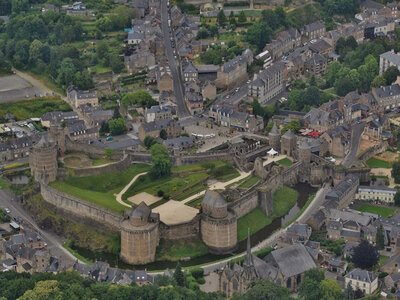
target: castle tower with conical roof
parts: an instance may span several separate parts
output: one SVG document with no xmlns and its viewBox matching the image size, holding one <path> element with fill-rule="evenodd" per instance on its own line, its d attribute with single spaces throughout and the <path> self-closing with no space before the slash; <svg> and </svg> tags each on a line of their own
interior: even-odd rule
<svg viewBox="0 0 400 300">
<path fill-rule="evenodd" d="M 274 150 L 279 151 L 281 147 L 280 134 L 278 129 L 276 125 L 276 123 L 275 122 L 271 130 L 268 135 L 269 140 L 269 144 Z"/>
</svg>

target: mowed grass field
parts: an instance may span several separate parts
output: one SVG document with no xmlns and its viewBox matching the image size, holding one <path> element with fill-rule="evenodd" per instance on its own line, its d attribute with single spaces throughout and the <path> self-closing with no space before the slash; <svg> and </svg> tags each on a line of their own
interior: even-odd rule
<svg viewBox="0 0 400 300">
<path fill-rule="evenodd" d="M 164 194 L 171 196 L 178 193 L 186 188 L 191 187 L 189 190 L 184 192 L 185 195 L 178 196 L 176 200 L 183 200 L 189 196 L 205 189 L 203 182 L 208 177 L 223 181 L 227 178 L 231 179 L 240 175 L 234 167 L 225 161 L 215 161 L 200 164 L 196 164 L 172 168 L 172 175 L 166 178 L 154 179 L 148 174 L 140 176 L 137 181 L 133 184 L 123 196 L 124 201 L 125 200 L 132 196 L 141 192 L 146 192 L 153 195 L 157 195 L 159 191 L 163 191 Z"/>
<path fill-rule="evenodd" d="M 283 187 L 275 191 L 274 195 L 273 193 L 273 197 L 274 215 L 277 217 L 281 217 L 287 214 L 292 207 L 296 204 L 298 197 L 298 192 L 290 187 L 284 186 Z"/>
<path fill-rule="evenodd" d="M 93 203 L 114 211 L 121 213 L 127 208 L 119 203 L 115 200 L 114 194 L 118 193 L 131 181 L 133 177 L 140 173 L 150 171 L 150 166 L 145 164 L 135 164 L 126 170 L 121 172 L 108 172 L 93 176 L 83 177 L 78 178 L 78 177 L 69 176 L 65 181 L 56 181 L 50 184 L 51 187 L 79 198 Z"/>
<path fill-rule="evenodd" d="M 272 215 L 268 216 L 264 213 L 260 207 L 256 208 L 249 213 L 242 217 L 238 219 L 237 228 L 238 237 L 238 241 L 244 240 L 247 236 L 248 227 L 251 235 L 255 233 L 271 223 L 275 219 L 283 216 L 287 214 L 292 207 L 296 204 L 298 197 L 298 192 L 290 187 L 284 186 L 279 189 L 273 194 L 273 201 L 274 211 Z"/>
<path fill-rule="evenodd" d="M 391 208 L 378 206 L 368 204 L 364 204 L 360 206 L 358 210 L 362 212 L 366 212 L 376 214 L 382 217 L 386 218 L 392 215 L 396 212 L 396 210 Z"/>
<path fill-rule="evenodd" d="M 280 164 L 286 166 L 291 166 L 293 163 L 287 158 L 283 158 L 283 159 L 276 161 Z"/>
<path fill-rule="evenodd" d="M 176 261 L 187 257 L 194 258 L 208 253 L 208 249 L 202 240 L 198 237 L 186 239 L 180 240 L 167 240 L 161 239 L 160 244 L 157 248 L 156 253 L 156 260 L 161 261 L 165 260 Z"/>
<path fill-rule="evenodd" d="M 371 168 L 392 168 L 392 163 L 383 160 L 377 159 L 379 158 L 372 157 L 366 161 L 367 166 Z"/>
<path fill-rule="evenodd" d="M 238 219 L 237 226 L 237 236 L 239 242 L 247 238 L 248 228 L 250 229 L 250 235 L 255 233 L 271 223 L 273 218 L 267 216 L 259 206 L 249 213 L 242 217 Z"/>
</svg>

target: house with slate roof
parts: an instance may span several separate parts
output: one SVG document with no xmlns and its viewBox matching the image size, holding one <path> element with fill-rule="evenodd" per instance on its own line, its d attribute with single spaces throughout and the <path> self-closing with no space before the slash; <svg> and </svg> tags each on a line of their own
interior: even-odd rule
<svg viewBox="0 0 400 300">
<path fill-rule="evenodd" d="M 360 290 L 367 295 L 369 295 L 373 293 L 378 287 L 378 277 L 375 273 L 364 270 L 357 268 L 351 271 L 347 274 L 345 276 L 345 286 L 349 285 L 355 290 L 359 289 Z"/>
</svg>

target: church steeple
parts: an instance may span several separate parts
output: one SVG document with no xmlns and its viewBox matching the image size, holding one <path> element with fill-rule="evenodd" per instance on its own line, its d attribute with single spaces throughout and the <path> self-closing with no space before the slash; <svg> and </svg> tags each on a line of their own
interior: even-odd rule
<svg viewBox="0 0 400 300">
<path fill-rule="evenodd" d="M 252 253 L 251 252 L 250 234 L 250 229 L 248 228 L 247 246 L 247 249 L 245 258 L 244 263 L 243 265 L 248 267 L 249 266 L 254 266 L 254 262 Z"/>
</svg>

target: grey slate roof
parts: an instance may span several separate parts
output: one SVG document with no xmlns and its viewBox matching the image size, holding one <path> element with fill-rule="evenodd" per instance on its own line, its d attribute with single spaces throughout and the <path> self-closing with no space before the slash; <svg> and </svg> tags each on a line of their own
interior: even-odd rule
<svg viewBox="0 0 400 300">
<path fill-rule="evenodd" d="M 359 280 L 365 282 L 371 283 L 375 280 L 376 276 L 374 273 L 364 270 L 357 268 L 355 269 L 354 269 L 346 275 L 344 276 L 347 278 Z"/>
<path fill-rule="evenodd" d="M 225 200 L 219 193 L 215 191 L 207 190 L 202 201 L 202 204 L 207 204 L 208 206 L 217 208 L 220 207 L 225 207 L 227 206 L 227 202 Z"/>
<path fill-rule="evenodd" d="M 270 132 L 269 131 L 269 135 L 274 136 L 279 136 L 280 134 L 275 122 L 274 123 L 274 124 Z"/>
<path fill-rule="evenodd" d="M 394 84 L 392 85 L 379 88 L 376 89 L 376 94 L 378 97 L 379 98 L 385 98 L 397 95 L 400 95 L 400 87 L 398 84 Z"/>
<path fill-rule="evenodd" d="M 272 259 L 277 265 L 280 271 L 286 278 L 300 274 L 304 273 L 306 271 L 317 267 L 315 262 L 309 253 L 304 245 L 300 244 L 290 245 L 290 246 L 272 251 L 264 260 L 269 261 Z"/>
<path fill-rule="evenodd" d="M 289 129 L 289 131 L 288 129 L 282 137 L 283 138 L 287 139 L 291 139 L 295 138 L 295 134 Z"/>
<path fill-rule="evenodd" d="M 395 53 L 391 51 L 389 51 L 380 55 L 380 58 L 383 58 L 391 63 L 396 65 L 400 65 L 400 55 Z"/>
</svg>

